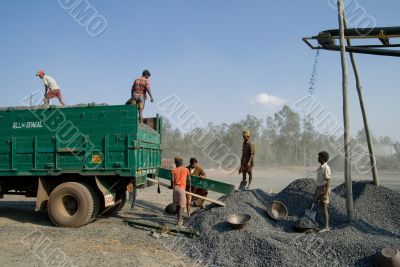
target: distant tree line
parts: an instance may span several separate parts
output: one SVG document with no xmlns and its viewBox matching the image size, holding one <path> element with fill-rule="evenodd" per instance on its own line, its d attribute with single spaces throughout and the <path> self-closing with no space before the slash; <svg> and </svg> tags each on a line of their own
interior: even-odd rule
<svg viewBox="0 0 400 267">
<path fill-rule="evenodd" d="M 319 133 L 314 124 L 313 118 L 309 116 L 302 117 L 286 105 L 272 116 L 262 119 L 249 115 L 244 119 L 237 122 L 217 124 L 210 123 L 204 128 L 198 128 L 184 134 L 178 129 L 173 127 L 168 120 L 164 118 L 163 141 L 162 145 L 164 158 L 171 159 L 178 155 L 182 156 L 187 163 L 190 157 L 196 157 L 202 165 L 208 168 L 216 168 L 218 163 L 215 159 L 215 150 L 210 156 L 210 148 L 200 147 L 195 140 L 197 139 L 200 131 L 205 139 L 209 136 L 217 138 L 233 153 L 240 157 L 242 145 L 242 131 L 246 129 L 251 131 L 256 148 L 255 167 L 284 168 L 305 168 L 317 165 L 317 153 L 323 149 L 330 153 L 332 159 L 337 158 L 339 163 L 341 157 L 338 148 L 342 146 L 344 139 Z M 378 154 L 377 159 L 378 168 L 385 169 L 400 169 L 400 143 L 396 143 L 389 137 L 372 138 Z M 365 130 L 360 130 L 357 135 L 353 137 L 353 141 L 367 148 L 366 143 Z M 387 150 L 383 153 L 382 147 Z M 228 153 L 224 151 L 220 153 Z"/>
</svg>

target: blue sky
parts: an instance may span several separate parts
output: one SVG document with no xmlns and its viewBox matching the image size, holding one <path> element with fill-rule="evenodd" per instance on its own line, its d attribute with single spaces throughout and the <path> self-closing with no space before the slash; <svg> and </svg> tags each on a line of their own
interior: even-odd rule
<svg viewBox="0 0 400 267">
<path fill-rule="evenodd" d="M 152 88 L 157 103 L 172 95 L 176 95 L 205 122 L 212 121 L 217 123 L 237 121 L 250 114 L 263 118 L 274 113 L 283 101 L 290 105 L 306 95 L 315 52 L 310 50 L 300 39 L 304 36 L 314 35 L 323 30 L 337 28 L 337 14 L 327 0 L 293 1 L 241 0 L 175 0 L 165 1 L 87 0 L 107 22 L 107 27 L 100 36 L 92 37 L 57 1 L 43 0 L 32 1 L 12 0 L 1 0 L 0 17 L 1 47 L 0 51 L 1 91 L 0 106 L 10 106 L 19 105 L 22 98 L 36 90 L 44 90 L 41 81 L 33 76 L 38 69 L 43 69 L 57 80 L 68 104 L 98 102 L 112 104 L 123 104 L 129 96 L 132 81 L 147 67 L 152 73 Z M 400 62 L 398 58 L 357 55 L 364 86 L 366 102 L 373 132 L 376 136 L 387 135 L 400 141 L 400 125 L 398 116 L 400 112 L 398 82 Z M 326 108 L 340 120 L 342 119 L 340 58 L 337 52 L 322 51 L 318 71 L 319 75 L 315 96 Z M 360 6 L 377 21 L 378 26 L 395 26 L 399 24 L 398 15 L 400 4 L 399 0 L 383 0 L 379 1 L 360 1 Z M 354 83 L 350 83 L 351 125 L 354 131 L 363 127 Z M 150 116 L 160 111 L 155 104 L 148 103 L 145 113 Z M 262 93 L 276 98 L 264 98 L 264 102 L 257 103 L 256 97 Z"/>
</svg>

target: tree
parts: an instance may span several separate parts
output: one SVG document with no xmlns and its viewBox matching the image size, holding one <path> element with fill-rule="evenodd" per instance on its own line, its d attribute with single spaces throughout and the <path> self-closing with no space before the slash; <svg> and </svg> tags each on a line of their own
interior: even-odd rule
<svg viewBox="0 0 400 267">
<path fill-rule="evenodd" d="M 163 138 L 161 148 L 162 146 L 163 152 L 163 157 L 166 158 L 173 158 L 176 156 L 183 156 L 184 152 L 184 147 L 179 145 L 183 143 L 183 138 L 182 133 L 178 130 L 180 129 L 174 129 L 169 121 L 165 118 L 164 117 L 163 130 Z"/>
<path fill-rule="evenodd" d="M 355 136 L 356 141 L 363 144 L 367 144 L 367 142 L 366 133 L 364 128 L 360 129 L 357 133 L 356 138 Z M 372 135 L 371 134 L 372 143 L 375 144 L 379 141 Z"/>
<path fill-rule="evenodd" d="M 217 167 L 219 159 L 227 153 L 234 153 L 240 158 L 243 140 L 242 132 L 245 128 L 253 133 L 253 141 L 256 145 L 255 166 L 260 167 L 266 166 L 287 167 L 301 166 L 308 167 L 316 165 L 317 153 L 321 150 L 328 151 L 333 159 L 343 147 L 343 136 L 338 137 L 318 133 L 315 128 L 313 119 L 310 115 L 302 118 L 288 106 L 284 106 L 281 110 L 263 120 L 251 115 L 237 122 L 216 124 L 210 123 L 202 128 L 197 128 L 187 133 L 183 133 L 178 129 L 174 128 L 168 120 L 164 118 L 162 149 L 163 149 L 163 158 L 173 159 L 176 155 L 184 158 L 186 164 L 190 157 L 196 157 L 205 168 Z M 390 137 L 384 136 L 373 140 L 384 146 L 387 150 L 391 149 L 391 153 L 386 153 L 389 155 L 379 157 L 379 166 L 389 169 L 399 168 L 400 154 L 400 143 L 395 144 Z M 365 139 L 364 131 L 360 129 L 353 141 L 363 143 Z"/>
<path fill-rule="evenodd" d="M 240 124 L 243 128 L 244 131 L 245 129 L 251 131 L 253 139 L 255 139 L 255 140 L 259 138 L 262 127 L 262 122 L 263 121 L 256 117 L 251 115 L 247 115 L 247 116 L 244 120 L 240 121 Z"/>
<path fill-rule="evenodd" d="M 288 105 L 284 105 L 281 111 L 280 111 L 274 115 L 274 120 L 278 127 L 279 137 L 277 141 L 280 147 L 284 148 L 287 153 L 286 156 L 288 156 L 288 160 L 284 160 L 289 163 L 290 168 L 294 167 L 293 166 L 293 160 L 295 157 L 297 162 L 297 152 L 294 156 L 294 148 L 297 147 L 298 142 L 301 130 L 300 129 L 300 116 L 296 112 L 292 111 Z"/>
<path fill-rule="evenodd" d="M 391 145 L 393 144 L 393 140 L 389 137 L 388 136 L 384 136 L 379 138 L 379 143 L 382 144 L 387 145 Z"/>
<path fill-rule="evenodd" d="M 317 134 L 314 127 L 313 123 L 313 119 L 311 115 L 307 115 L 303 120 L 303 130 L 301 138 L 301 142 L 303 150 L 303 167 L 307 167 L 311 166 L 312 162 L 311 163 L 312 158 L 315 158 L 314 153 L 315 155 L 315 147 L 313 143 L 315 143 L 315 139 L 317 138 Z"/>
<path fill-rule="evenodd" d="M 268 115 L 266 122 L 266 128 L 263 135 L 265 137 L 262 139 L 268 142 L 268 147 L 272 150 L 270 162 L 271 163 L 277 168 L 278 166 L 278 148 L 277 144 L 278 132 L 277 133 L 278 129 L 276 122 L 273 117 L 269 116 Z M 268 161 L 268 157 L 266 157 L 267 162 Z"/>
</svg>

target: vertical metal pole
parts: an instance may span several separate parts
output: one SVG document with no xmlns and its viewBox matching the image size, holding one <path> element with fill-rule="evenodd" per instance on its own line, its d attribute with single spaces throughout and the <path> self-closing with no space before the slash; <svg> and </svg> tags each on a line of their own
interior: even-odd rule
<svg viewBox="0 0 400 267">
<path fill-rule="evenodd" d="M 372 171 L 373 181 L 374 185 L 379 186 L 379 181 L 376 164 L 376 160 L 374 155 L 374 151 L 369 127 L 367 114 L 366 109 L 364 103 L 361 81 L 357 65 L 354 54 L 351 52 L 349 52 L 352 65 L 355 77 L 357 91 L 363 119 L 365 132 L 366 136 L 369 153 L 371 169 Z M 344 14 L 344 28 L 347 29 L 347 20 Z M 351 40 L 347 37 L 347 42 L 348 46 L 351 46 Z"/>
<path fill-rule="evenodd" d="M 307 166 L 306 165 L 306 154 L 305 143 L 305 139 L 303 139 L 303 167 Z"/>
<path fill-rule="evenodd" d="M 290 164 L 289 162 L 290 166 L 290 169 L 292 169 L 292 152 L 291 139 L 289 142 L 289 150 Z"/>
<path fill-rule="evenodd" d="M 36 170 L 37 168 L 37 163 L 38 147 L 38 139 L 36 135 L 34 138 L 34 144 L 33 159 L 33 170 Z"/>
<path fill-rule="evenodd" d="M 343 0 L 338 0 L 338 8 L 340 35 L 341 61 L 342 68 L 343 90 L 343 110 L 344 130 L 344 134 L 345 166 L 345 176 L 346 198 L 347 213 L 349 222 L 354 220 L 353 201 L 352 186 L 351 171 L 351 167 L 349 145 L 351 136 L 350 133 L 349 112 L 348 109 L 348 80 L 345 44 L 344 25 L 344 4 Z"/>
</svg>

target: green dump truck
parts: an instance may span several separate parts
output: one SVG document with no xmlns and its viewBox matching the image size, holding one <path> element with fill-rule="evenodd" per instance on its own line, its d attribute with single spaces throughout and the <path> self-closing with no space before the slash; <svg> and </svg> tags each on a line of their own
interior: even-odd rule
<svg viewBox="0 0 400 267">
<path fill-rule="evenodd" d="M 112 214 L 121 209 L 125 203 L 127 187 L 133 189 L 145 183 L 148 176 L 154 176 L 161 163 L 162 120 L 159 116 L 145 120 L 145 125 L 138 125 L 137 109 L 135 105 L 100 106 L 92 105 L 61 108 L 52 107 L 48 109 L 8 108 L 0 110 L 0 198 L 5 194 L 17 194 L 36 198 L 36 210 L 47 209 L 50 218 L 55 225 L 65 227 L 79 227 L 90 222 L 99 214 Z"/>
</svg>

